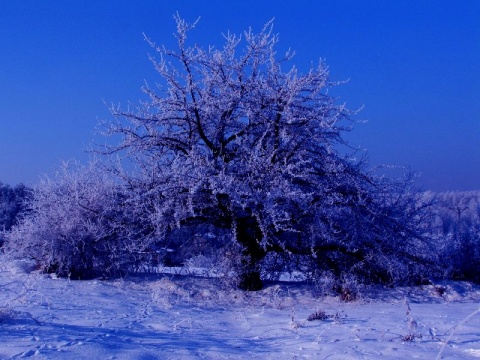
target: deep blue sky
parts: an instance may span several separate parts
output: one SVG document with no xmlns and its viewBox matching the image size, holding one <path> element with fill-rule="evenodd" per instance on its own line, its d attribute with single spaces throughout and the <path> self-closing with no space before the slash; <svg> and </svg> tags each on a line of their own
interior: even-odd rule
<svg viewBox="0 0 480 360">
<path fill-rule="evenodd" d="M 405 165 L 422 174 L 419 183 L 423 188 L 436 191 L 480 189 L 480 1 L 412 0 L 392 1 L 324 0 L 270 1 L 255 0 L 229 1 L 222 0 L 196 1 L 189 0 L 161 1 L 85 0 L 81 1 L 23 0 L 2 2 L 0 9 L 0 182 L 34 184 L 43 173 L 53 173 L 63 159 L 75 158 L 86 161 L 88 157 L 84 151 L 94 139 L 97 122 L 110 116 L 103 102 L 126 104 L 143 98 L 140 89 L 146 79 L 152 84 L 157 78 L 147 55 L 153 51 L 143 39 L 144 32 L 158 44 L 173 45 L 174 22 L 172 16 L 177 11 L 188 20 L 201 19 L 191 38 L 201 45 L 221 44 L 221 33 L 229 31 L 238 33 L 251 26 L 255 31 L 274 16 L 275 32 L 280 33 L 280 50 L 291 48 L 297 51 L 293 63 L 304 72 L 322 57 L 330 68 L 333 80 L 350 80 L 332 92 L 351 108 L 365 107 L 356 119 L 369 120 L 347 136 L 352 145 L 367 148 L 371 164 Z"/>
</svg>

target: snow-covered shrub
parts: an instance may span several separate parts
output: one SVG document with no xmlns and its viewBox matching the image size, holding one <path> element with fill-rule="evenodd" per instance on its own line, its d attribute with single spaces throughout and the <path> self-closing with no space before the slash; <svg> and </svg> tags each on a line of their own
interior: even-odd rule
<svg viewBox="0 0 480 360">
<path fill-rule="evenodd" d="M 107 173 L 101 171 L 93 162 L 86 167 L 71 162 L 65 164 L 53 179 L 46 177 L 33 189 L 33 199 L 28 212 L 21 220 L 7 235 L 5 252 L 12 257 L 34 259 L 42 271 L 55 273 L 60 276 L 68 276 L 74 279 L 81 279 L 119 274 L 133 261 L 136 253 L 144 248 L 145 244 L 135 241 L 133 221 L 128 218 L 128 212 L 124 200 L 123 188 L 115 184 Z"/>
<path fill-rule="evenodd" d="M 321 321 L 332 320 L 336 323 L 341 323 L 341 319 L 345 316 L 342 312 L 337 312 L 333 314 L 328 314 L 323 310 L 318 310 L 313 313 L 307 317 L 307 321 L 314 321 L 319 320 Z"/>
<path fill-rule="evenodd" d="M 320 310 L 318 310 L 316 311 L 307 317 L 307 321 L 313 321 L 317 320 L 324 321 L 328 319 L 329 318 L 325 312 L 326 311 Z"/>
</svg>

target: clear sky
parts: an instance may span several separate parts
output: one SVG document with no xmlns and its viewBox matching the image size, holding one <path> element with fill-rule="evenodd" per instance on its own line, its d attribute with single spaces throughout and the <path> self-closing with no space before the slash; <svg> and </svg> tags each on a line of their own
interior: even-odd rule
<svg viewBox="0 0 480 360">
<path fill-rule="evenodd" d="M 167 1 L 85 0 L 81 1 L 21 0 L 2 2 L 0 9 L 0 182 L 34 184 L 42 174 L 54 172 L 62 160 L 74 158 L 86 161 L 88 157 L 83 151 L 94 141 L 103 141 L 94 134 L 98 121 L 110 116 L 103 102 L 127 105 L 142 98 L 141 87 L 145 80 L 152 84 L 158 79 L 147 56 L 153 51 L 144 40 L 143 32 L 158 44 L 174 45 L 173 33 L 175 29 L 173 14 L 177 11 L 188 20 L 201 19 L 191 39 L 201 45 L 222 44 L 221 32 L 239 33 L 250 26 L 256 31 L 271 18 L 275 18 L 275 31 L 280 34 L 280 50 L 292 48 L 297 54 L 292 63 L 304 72 L 321 58 L 328 64 L 333 80 L 350 80 L 332 92 L 351 108 L 365 107 L 356 119 L 369 120 L 347 136 L 352 146 L 368 149 L 371 164 L 405 165 L 422 174 L 418 185 L 435 191 L 480 189 L 480 0 L 401 0 L 296 0 L 240 0 L 185 0 Z"/>
</svg>

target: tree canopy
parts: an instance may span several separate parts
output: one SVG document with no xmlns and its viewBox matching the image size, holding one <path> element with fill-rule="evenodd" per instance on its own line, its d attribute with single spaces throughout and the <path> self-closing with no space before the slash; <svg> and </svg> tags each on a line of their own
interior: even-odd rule
<svg viewBox="0 0 480 360">
<path fill-rule="evenodd" d="M 162 81 L 157 88 L 143 87 L 149 98 L 133 110 L 111 109 L 117 120 L 104 123 L 107 135 L 120 135 L 122 140 L 104 151 L 123 154 L 136 165 L 132 172 L 119 171 L 132 189 L 138 202 L 145 210 L 158 238 L 163 242 L 177 228 L 197 222 L 207 223 L 219 229 L 229 229 L 233 241 L 242 246 L 242 269 L 240 287 L 252 290 L 261 288 L 260 273 L 269 254 L 276 254 L 283 264 L 301 264 L 322 271 L 331 271 L 338 277 L 348 271 L 371 281 L 393 281 L 412 276 L 414 267 L 427 261 L 415 255 L 419 247 L 426 246 L 422 236 L 423 203 L 411 192 L 409 179 L 394 181 L 370 173 L 365 162 L 354 157 L 347 149 L 343 134 L 352 127 L 352 113 L 327 92 L 335 83 L 330 81 L 328 70 L 323 62 L 303 73 L 289 64 L 294 56 L 291 51 L 280 57 L 275 50 L 278 40 L 271 21 L 258 33 L 248 30 L 241 36 L 227 34 L 222 48 L 188 45 L 187 36 L 195 26 L 176 16 L 178 49 L 171 50 L 148 41 L 158 54 L 151 59 Z"/>
</svg>

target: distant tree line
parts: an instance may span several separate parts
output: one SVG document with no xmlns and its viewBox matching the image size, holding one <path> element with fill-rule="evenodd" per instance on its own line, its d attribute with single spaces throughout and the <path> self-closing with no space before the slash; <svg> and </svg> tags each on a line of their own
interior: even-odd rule
<svg viewBox="0 0 480 360">
<path fill-rule="evenodd" d="M 28 204 L 32 196 L 32 189 L 27 187 L 23 184 L 19 184 L 13 187 L 7 184 L 0 183 L 0 243 L 3 243 L 3 237 L 5 232 L 10 230 L 19 220 L 19 216 L 25 212 L 28 207 Z"/>
<path fill-rule="evenodd" d="M 437 238 L 439 257 L 439 261 L 444 271 L 444 276 L 451 278 L 470 280 L 480 283 L 480 191 L 471 191 L 467 192 L 452 192 L 430 193 L 426 194 L 432 198 L 434 205 L 432 209 L 434 216 L 434 221 L 432 225 L 432 237 Z"/>
</svg>

